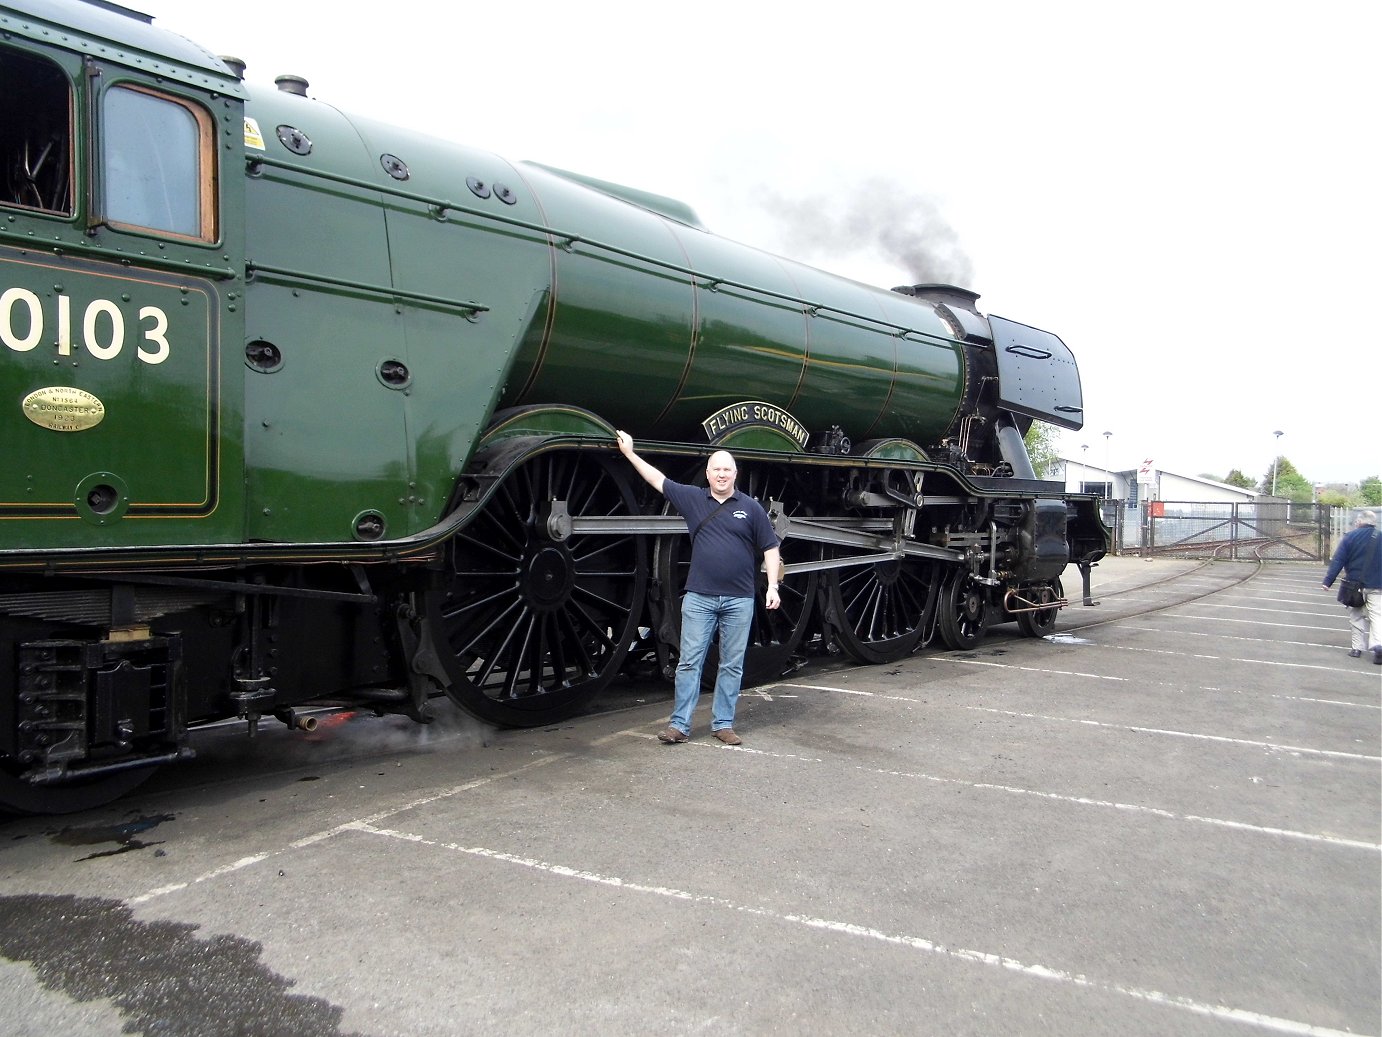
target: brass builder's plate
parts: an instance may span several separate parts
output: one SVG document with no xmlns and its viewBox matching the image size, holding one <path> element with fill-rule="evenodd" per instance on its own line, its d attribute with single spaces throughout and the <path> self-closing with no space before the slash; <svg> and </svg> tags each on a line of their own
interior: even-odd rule
<svg viewBox="0 0 1382 1037">
<path fill-rule="evenodd" d="M 105 406 L 99 398 L 89 392 L 71 387 L 53 386 L 38 389 L 28 394 L 22 401 L 22 410 L 26 417 L 35 424 L 54 431 L 71 432 L 86 430 L 98 425 L 105 417 Z"/>
</svg>

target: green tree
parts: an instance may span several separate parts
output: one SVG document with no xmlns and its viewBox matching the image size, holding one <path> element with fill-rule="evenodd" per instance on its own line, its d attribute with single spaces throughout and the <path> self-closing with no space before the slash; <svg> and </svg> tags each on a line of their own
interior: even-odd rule
<svg viewBox="0 0 1382 1037">
<path fill-rule="evenodd" d="M 1311 502 L 1313 494 L 1312 485 L 1294 466 L 1285 456 L 1279 456 L 1267 470 L 1259 487 L 1261 492 L 1271 494 L 1273 490 L 1273 483 L 1275 480 L 1275 496 L 1294 502 Z"/>
<path fill-rule="evenodd" d="M 1045 478 L 1054 466 L 1057 459 L 1055 440 L 1056 434 L 1055 426 L 1035 419 L 1023 439 L 1034 470 L 1038 478 Z"/>
<path fill-rule="evenodd" d="M 1382 480 L 1376 474 L 1360 480 L 1359 495 L 1366 506 L 1382 506 Z"/>
<path fill-rule="evenodd" d="M 1255 484 L 1251 478 L 1246 476 L 1240 469 L 1233 468 L 1222 480 L 1225 484 L 1246 489 L 1255 489 Z"/>
</svg>

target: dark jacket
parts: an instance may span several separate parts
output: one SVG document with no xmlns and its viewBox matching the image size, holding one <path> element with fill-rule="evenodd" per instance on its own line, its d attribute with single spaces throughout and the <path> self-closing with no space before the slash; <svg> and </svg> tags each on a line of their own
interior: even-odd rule
<svg viewBox="0 0 1382 1037">
<path fill-rule="evenodd" d="M 1350 580 L 1361 581 L 1367 590 L 1382 590 L 1382 536 L 1374 525 L 1366 525 L 1354 529 L 1341 540 L 1334 554 L 1323 582 L 1326 587 L 1331 586 L 1342 569 Z M 1373 548 L 1374 535 L 1379 538 L 1375 552 Z M 1370 551 L 1372 565 L 1367 566 Z"/>
</svg>

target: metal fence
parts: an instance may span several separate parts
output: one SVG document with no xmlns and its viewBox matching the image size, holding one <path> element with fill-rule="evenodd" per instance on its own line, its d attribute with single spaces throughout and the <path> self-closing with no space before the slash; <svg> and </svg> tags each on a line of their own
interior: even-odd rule
<svg viewBox="0 0 1382 1037">
<path fill-rule="evenodd" d="M 1135 553 L 1149 556 L 1202 557 L 1310 561 L 1327 561 L 1338 538 L 1348 531 L 1350 509 L 1275 500 L 1251 502 L 1193 502 L 1147 501 L 1129 509 L 1120 501 L 1105 502 L 1105 521 L 1114 531 L 1114 553 Z"/>
</svg>

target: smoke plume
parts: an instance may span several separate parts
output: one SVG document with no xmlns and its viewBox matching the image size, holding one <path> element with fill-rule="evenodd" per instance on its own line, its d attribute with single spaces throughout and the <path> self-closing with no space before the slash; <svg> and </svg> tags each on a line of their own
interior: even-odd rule
<svg viewBox="0 0 1382 1037">
<path fill-rule="evenodd" d="M 940 283 L 970 287 L 974 276 L 973 264 L 961 245 L 957 231 L 946 221 L 934 199 L 908 190 L 886 179 L 877 178 L 853 184 L 847 193 L 793 197 L 765 190 L 759 195 L 764 207 L 774 219 L 783 254 L 816 265 L 829 265 L 837 269 L 843 259 L 869 259 L 896 265 L 899 284 Z"/>
</svg>

